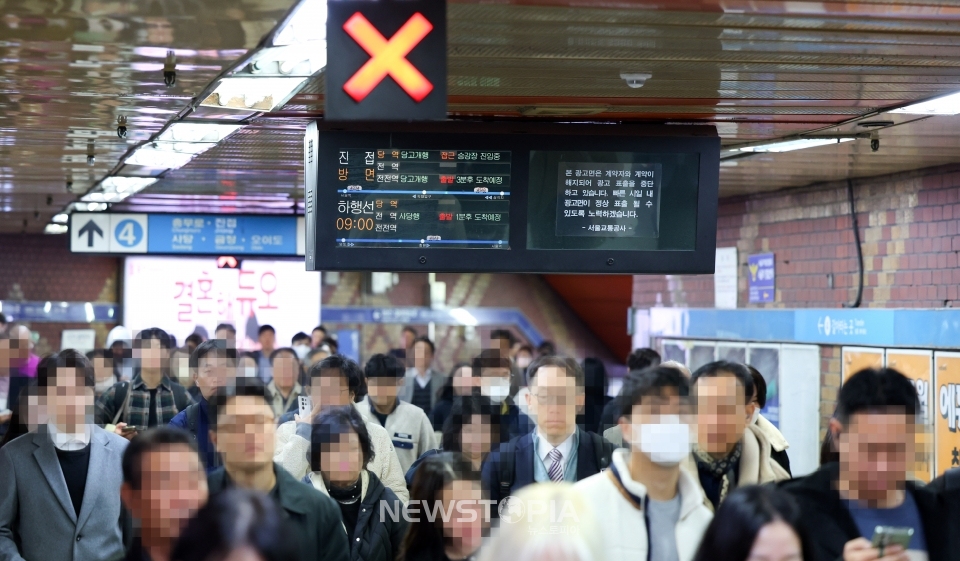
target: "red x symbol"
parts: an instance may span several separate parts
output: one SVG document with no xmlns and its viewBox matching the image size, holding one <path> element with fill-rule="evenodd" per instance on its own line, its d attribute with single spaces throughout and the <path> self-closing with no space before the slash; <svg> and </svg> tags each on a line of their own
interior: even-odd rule
<svg viewBox="0 0 960 561">
<path fill-rule="evenodd" d="M 433 86 L 405 57 L 433 29 L 433 25 L 419 12 L 414 15 L 388 40 L 358 11 L 342 27 L 371 57 L 344 85 L 344 89 L 355 101 L 360 102 L 389 74 L 414 101 L 420 102 L 432 91 Z"/>
</svg>

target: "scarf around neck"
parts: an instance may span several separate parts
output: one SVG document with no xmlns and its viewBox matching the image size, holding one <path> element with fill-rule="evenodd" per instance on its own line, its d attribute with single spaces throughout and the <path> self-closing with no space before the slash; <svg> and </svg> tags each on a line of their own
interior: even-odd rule
<svg viewBox="0 0 960 561">
<path fill-rule="evenodd" d="M 331 484 L 328 487 L 328 492 L 331 498 L 342 504 L 352 504 L 356 502 L 360 499 L 362 487 L 361 486 L 361 479 L 363 478 L 358 477 L 355 483 L 347 487 L 338 487 Z"/>
<path fill-rule="evenodd" d="M 732 451 L 725 457 L 720 459 L 716 459 L 706 452 L 698 448 L 695 449 L 696 462 L 706 471 L 708 471 L 718 478 L 722 477 L 729 473 L 737 464 L 741 458 L 742 450 L 742 442 L 738 442 Z"/>
</svg>

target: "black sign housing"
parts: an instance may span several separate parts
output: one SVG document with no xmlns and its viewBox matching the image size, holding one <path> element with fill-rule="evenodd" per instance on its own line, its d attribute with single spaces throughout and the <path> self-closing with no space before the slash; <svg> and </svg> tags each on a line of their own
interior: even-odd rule
<svg viewBox="0 0 960 561">
<path fill-rule="evenodd" d="M 306 266 L 308 270 L 377 270 L 439 272 L 483 272 L 657 274 L 714 273 L 720 141 L 713 126 L 619 125 L 442 122 L 401 125 L 373 124 L 344 126 L 321 121 L 310 124 L 305 135 Z"/>
</svg>

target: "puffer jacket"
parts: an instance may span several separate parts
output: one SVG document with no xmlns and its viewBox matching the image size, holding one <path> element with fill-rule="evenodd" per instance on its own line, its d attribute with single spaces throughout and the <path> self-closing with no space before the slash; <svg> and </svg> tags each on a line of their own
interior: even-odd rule
<svg viewBox="0 0 960 561">
<path fill-rule="evenodd" d="M 287 421 L 279 425 L 276 432 L 274 461 L 279 464 L 296 478 L 301 480 L 310 470 L 308 455 L 310 449 L 311 425 L 307 423 L 298 423 L 294 421 Z M 399 460 L 386 430 L 375 421 L 366 423 L 374 453 L 374 457 L 365 467 L 378 476 L 381 481 L 396 493 L 399 498 L 406 503 L 409 499 L 409 494 Z"/>
<path fill-rule="evenodd" d="M 398 553 L 408 525 L 403 513 L 404 506 L 395 493 L 384 485 L 375 474 L 366 469 L 361 472 L 361 508 L 354 531 L 348 537 L 351 561 L 394 561 Z M 305 478 L 313 487 L 324 494 L 329 494 L 319 472 L 310 472 Z"/>
</svg>

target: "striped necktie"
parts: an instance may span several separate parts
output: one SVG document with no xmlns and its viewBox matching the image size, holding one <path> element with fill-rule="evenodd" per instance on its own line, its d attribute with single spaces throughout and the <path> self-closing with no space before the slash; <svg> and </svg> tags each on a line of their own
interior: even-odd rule
<svg viewBox="0 0 960 561">
<path fill-rule="evenodd" d="M 556 447 L 548 453 L 548 457 L 552 462 L 548 471 L 548 475 L 551 481 L 556 482 L 563 482 L 563 467 L 561 463 L 562 454 Z"/>
</svg>

